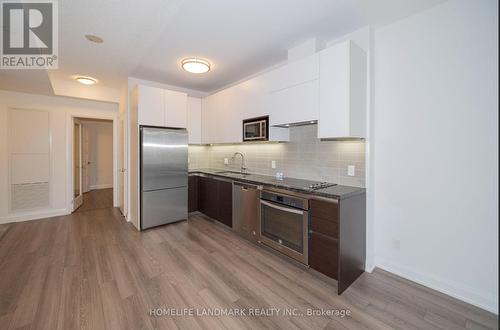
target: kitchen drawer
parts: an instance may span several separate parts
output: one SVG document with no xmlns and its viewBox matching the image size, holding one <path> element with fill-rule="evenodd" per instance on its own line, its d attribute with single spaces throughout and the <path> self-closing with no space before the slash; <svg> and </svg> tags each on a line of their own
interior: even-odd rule
<svg viewBox="0 0 500 330">
<path fill-rule="evenodd" d="M 332 238 L 338 238 L 338 230 L 339 232 L 338 221 L 335 219 L 327 219 L 311 216 L 310 219 L 310 227 L 308 228 L 314 232 L 318 232 Z"/>
<path fill-rule="evenodd" d="M 310 267 L 334 279 L 338 279 L 338 240 L 329 237 L 319 233 L 313 232 L 309 232 L 309 263 Z"/>
<path fill-rule="evenodd" d="M 322 200 L 316 199 L 310 199 L 310 206 L 309 213 L 311 217 L 320 218 L 325 220 L 334 221 L 338 222 L 338 202 L 334 201 L 330 202 Z"/>
</svg>

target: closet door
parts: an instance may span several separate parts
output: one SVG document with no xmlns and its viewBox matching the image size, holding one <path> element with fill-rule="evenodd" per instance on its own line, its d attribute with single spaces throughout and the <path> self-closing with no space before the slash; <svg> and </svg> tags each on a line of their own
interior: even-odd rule
<svg viewBox="0 0 500 330">
<path fill-rule="evenodd" d="M 9 152 L 9 172 L 10 186 L 9 212 L 12 213 L 35 209 L 46 209 L 50 207 L 50 147 L 49 114 L 47 111 L 23 109 L 9 109 L 9 134 L 8 138 Z"/>
</svg>

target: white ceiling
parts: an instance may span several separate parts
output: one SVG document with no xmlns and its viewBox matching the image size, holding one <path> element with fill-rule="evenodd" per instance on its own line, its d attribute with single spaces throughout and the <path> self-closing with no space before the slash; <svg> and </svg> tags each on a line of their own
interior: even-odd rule
<svg viewBox="0 0 500 330">
<path fill-rule="evenodd" d="M 437 2 L 430 0 L 299 0 L 254 0 L 250 1 L 216 0 L 214 1 L 184 1 L 178 13 L 137 67 L 132 72 L 133 76 L 204 91 L 212 91 L 283 61 L 287 59 L 287 49 L 312 37 L 316 37 L 321 40 L 331 40 L 367 25 L 376 25 L 407 16 Z M 192 75 L 179 69 L 179 59 L 191 55 L 195 55 L 209 59 L 213 64 L 213 70 L 207 75 Z"/>
<path fill-rule="evenodd" d="M 19 92 L 25 92 L 44 95 L 53 95 L 52 87 L 47 72 L 44 70 L 4 70 L 0 69 L 0 90 L 5 90 Z"/>
<path fill-rule="evenodd" d="M 245 1 L 225 0 L 150 0 L 146 1 L 128 0 L 80 0 L 76 1 L 59 1 L 59 69 L 50 71 L 49 78 L 55 94 L 89 98 L 121 88 L 129 75 L 134 77 L 206 92 L 213 91 L 285 60 L 288 49 L 312 37 L 328 41 L 367 25 L 379 26 L 413 14 L 445 0 L 260 0 Z M 20 88 L 25 85 L 25 92 L 48 92 L 47 79 L 41 79 L 40 71 L 26 70 L 22 73 L 10 73 L 0 72 L 0 88 L 5 89 L 10 85 Z M 213 71 L 203 75 L 194 75 L 183 72 L 179 65 L 179 59 L 193 55 L 206 58 L 213 63 Z M 92 87 L 76 85 L 71 79 L 76 75 L 88 75 L 98 79 L 100 83 Z M 104 39 L 104 44 L 94 44 L 84 38 L 84 34 L 96 34 Z M 93 93 L 88 91 L 92 88 L 105 90 Z M 38 78 L 30 80 L 29 75 Z"/>
</svg>

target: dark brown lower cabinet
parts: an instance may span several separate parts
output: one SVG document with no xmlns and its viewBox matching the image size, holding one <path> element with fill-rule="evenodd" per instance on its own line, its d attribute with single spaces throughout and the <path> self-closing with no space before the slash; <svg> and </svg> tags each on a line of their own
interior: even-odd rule
<svg viewBox="0 0 500 330">
<path fill-rule="evenodd" d="M 334 279 L 338 279 L 338 240 L 322 234 L 314 232 L 310 232 L 309 239 L 309 263 L 310 267 Z"/>
<path fill-rule="evenodd" d="M 189 196 L 193 195 L 192 200 L 197 200 L 197 210 L 189 201 L 189 206 L 190 212 L 198 210 L 208 216 L 232 228 L 232 182 L 228 181 L 220 180 L 210 177 L 205 177 L 201 176 L 197 177 L 197 182 L 191 179 L 191 178 L 196 176 L 190 176 Z M 197 190 L 197 197 L 193 196 L 196 194 L 195 190 Z"/>
<path fill-rule="evenodd" d="M 188 177 L 188 212 L 194 212 L 199 210 L 198 201 L 198 187 L 199 177 L 195 175 L 192 175 Z"/>
<path fill-rule="evenodd" d="M 363 193 L 340 200 L 312 197 L 309 201 L 309 266 L 317 271 L 337 280 L 339 294 L 346 290 L 364 271 L 365 267 L 366 243 L 366 195 Z M 189 212 L 198 211 L 232 228 L 232 182 L 207 176 L 197 176 L 191 175 L 189 179 Z"/>
<path fill-rule="evenodd" d="M 218 200 L 219 212 L 218 217 L 216 219 L 228 226 L 232 228 L 232 182 L 219 181 L 219 202 Z"/>
<path fill-rule="evenodd" d="M 217 220 L 219 208 L 218 210 L 219 193 L 218 190 L 219 188 L 218 181 L 213 179 L 209 177 L 199 177 L 199 208 L 201 212 L 208 216 Z"/>
<path fill-rule="evenodd" d="M 340 294 L 344 291 L 364 272 L 366 255 L 366 195 L 365 193 L 339 200 L 331 200 L 316 198 L 310 199 L 310 205 L 309 212 L 310 216 L 309 231 L 309 264 L 311 268 L 337 280 L 338 284 L 338 293 Z"/>
</svg>

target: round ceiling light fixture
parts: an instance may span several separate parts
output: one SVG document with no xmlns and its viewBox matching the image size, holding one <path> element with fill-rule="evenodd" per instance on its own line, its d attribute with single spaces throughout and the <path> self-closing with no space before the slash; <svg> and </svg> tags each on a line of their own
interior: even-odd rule
<svg viewBox="0 0 500 330">
<path fill-rule="evenodd" d="M 211 67 L 210 63 L 206 60 L 195 57 L 189 57 L 191 58 L 186 58 L 181 61 L 181 65 L 184 70 L 188 72 L 198 74 L 205 73 L 209 71 L 210 71 Z"/>
<path fill-rule="evenodd" d="M 92 85 L 97 83 L 97 80 L 93 78 L 89 77 L 79 76 L 74 78 L 76 79 L 75 80 L 80 83 L 86 85 Z"/>
<path fill-rule="evenodd" d="M 86 37 L 85 38 L 90 41 L 96 43 L 103 43 L 104 41 L 101 37 L 94 35 L 88 34 L 84 36 Z"/>
</svg>

